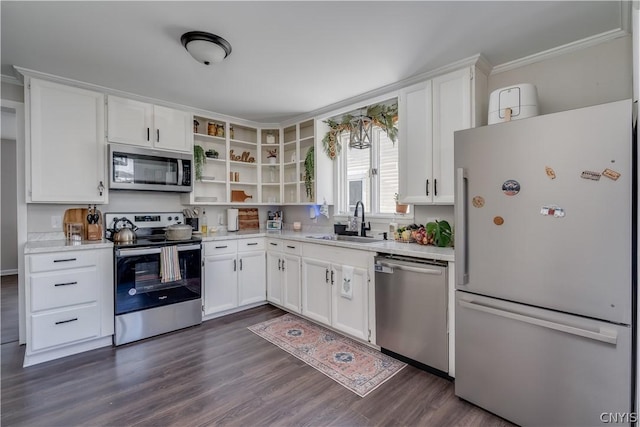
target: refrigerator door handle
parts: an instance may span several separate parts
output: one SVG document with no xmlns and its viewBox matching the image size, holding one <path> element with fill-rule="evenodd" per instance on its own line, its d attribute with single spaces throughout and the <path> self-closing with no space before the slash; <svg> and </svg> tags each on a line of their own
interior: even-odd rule
<svg viewBox="0 0 640 427">
<path fill-rule="evenodd" d="M 456 171 L 456 194 L 454 218 L 456 229 L 456 240 L 455 244 L 456 248 L 456 266 L 455 270 L 456 280 L 456 285 L 467 285 L 469 280 L 468 267 L 467 227 L 467 178 L 466 170 L 460 167 Z"/>
<path fill-rule="evenodd" d="M 547 320 L 537 318 L 499 309 L 476 303 L 459 300 L 459 305 L 462 307 L 506 318 L 519 321 L 546 328 L 603 342 L 615 345 L 617 344 L 617 333 L 613 330 L 603 330 L 602 328 L 597 332 Z"/>
</svg>

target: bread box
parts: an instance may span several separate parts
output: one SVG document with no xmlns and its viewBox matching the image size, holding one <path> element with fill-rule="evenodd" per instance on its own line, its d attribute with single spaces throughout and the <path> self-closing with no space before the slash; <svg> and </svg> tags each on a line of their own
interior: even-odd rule
<svg viewBox="0 0 640 427">
<path fill-rule="evenodd" d="M 495 90 L 490 94 L 488 121 L 489 125 L 511 120 L 516 120 L 536 116 L 539 114 L 537 91 L 535 85 L 526 83 L 506 87 Z M 506 109 L 511 109 L 510 114 Z"/>
</svg>

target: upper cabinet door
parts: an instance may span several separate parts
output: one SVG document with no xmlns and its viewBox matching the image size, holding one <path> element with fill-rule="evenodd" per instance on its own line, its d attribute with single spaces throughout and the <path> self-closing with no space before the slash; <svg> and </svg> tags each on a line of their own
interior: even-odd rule
<svg viewBox="0 0 640 427">
<path fill-rule="evenodd" d="M 187 112 L 160 106 L 153 106 L 154 128 L 154 134 L 152 138 L 154 142 L 154 147 L 170 150 L 191 152 L 193 145 L 192 120 L 192 115 Z"/>
<path fill-rule="evenodd" d="M 113 142 L 151 147 L 153 146 L 153 105 L 129 99 L 112 96 L 108 96 L 108 141 Z"/>
<path fill-rule="evenodd" d="M 431 203 L 433 199 L 432 156 L 432 111 L 431 80 L 407 88 L 401 91 L 399 106 L 399 167 L 400 171 L 399 184 L 399 198 L 402 203 L 420 204 Z"/>
<path fill-rule="evenodd" d="M 471 67 L 460 70 L 432 79 L 433 106 L 433 203 L 454 204 L 454 131 L 471 128 L 471 116 L 472 112 L 471 99 Z"/>
<path fill-rule="evenodd" d="M 27 89 L 29 106 L 28 110 L 29 136 L 27 140 L 27 181 L 27 201 L 32 202 L 67 203 L 106 203 L 108 199 L 106 189 L 106 173 L 104 127 L 104 94 L 37 79 L 30 79 Z"/>
</svg>

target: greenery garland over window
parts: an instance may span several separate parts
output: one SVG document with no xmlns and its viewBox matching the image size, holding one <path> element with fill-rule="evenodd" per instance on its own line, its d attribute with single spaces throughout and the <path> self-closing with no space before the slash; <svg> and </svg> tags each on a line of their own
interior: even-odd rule
<svg viewBox="0 0 640 427">
<path fill-rule="evenodd" d="M 397 139 L 398 130 L 396 124 L 398 120 L 398 106 L 397 102 L 389 105 L 383 104 L 376 104 L 367 107 L 366 115 L 371 118 L 374 126 L 377 126 L 384 130 L 394 144 Z M 338 139 L 339 135 L 343 132 L 351 132 L 351 121 L 355 116 L 351 114 L 344 114 L 341 121 L 329 119 L 323 121 L 331 128 L 322 140 L 324 150 L 330 159 L 334 160 L 341 150 L 341 146 Z"/>
</svg>

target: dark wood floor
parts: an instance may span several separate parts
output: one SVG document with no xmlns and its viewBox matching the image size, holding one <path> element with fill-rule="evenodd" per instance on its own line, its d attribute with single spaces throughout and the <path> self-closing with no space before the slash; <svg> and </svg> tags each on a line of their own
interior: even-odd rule
<svg viewBox="0 0 640 427">
<path fill-rule="evenodd" d="M 1 326 L 0 337 L 0 343 L 4 344 L 10 342 L 18 341 L 18 286 L 17 275 L 1 276 L 0 301 L 0 322 Z"/>
<path fill-rule="evenodd" d="M 304 363 L 246 329 L 250 325 L 281 315 L 282 311 L 271 306 L 265 306 L 206 322 L 199 326 L 116 348 L 105 348 L 26 368 L 21 367 L 25 347 L 12 343 L 2 345 L 1 425 L 6 426 L 156 426 L 257 425 L 330 426 L 390 425 L 433 426 L 508 426 L 507 422 L 455 397 L 452 382 L 409 366 L 363 399 Z"/>
</svg>

